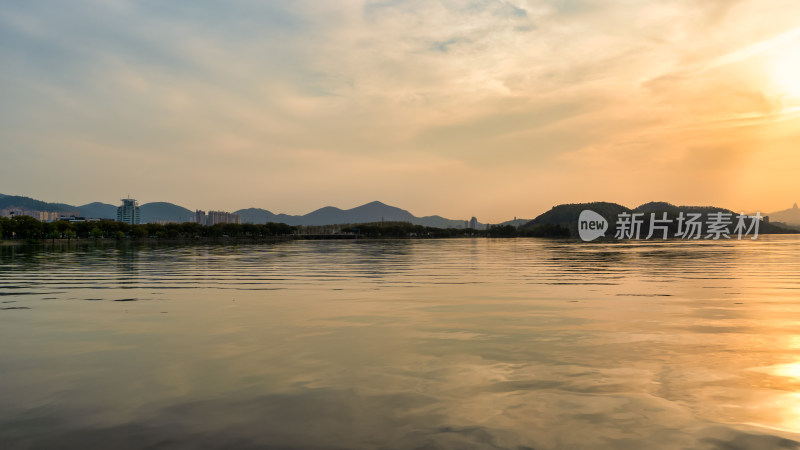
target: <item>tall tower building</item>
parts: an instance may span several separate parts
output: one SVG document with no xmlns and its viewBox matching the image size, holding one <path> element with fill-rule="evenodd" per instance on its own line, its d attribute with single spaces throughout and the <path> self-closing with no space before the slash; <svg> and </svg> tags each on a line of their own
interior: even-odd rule
<svg viewBox="0 0 800 450">
<path fill-rule="evenodd" d="M 207 225 L 207 216 L 205 211 L 201 210 L 196 210 L 195 215 L 195 223 L 203 225 Z"/>
<path fill-rule="evenodd" d="M 117 208 L 117 221 L 132 224 L 140 224 L 140 215 L 138 202 L 134 199 L 127 198 L 129 199 L 121 199 L 122 205 Z"/>
<path fill-rule="evenodd" d="M 469 223 L 469 228 L 475 230 L 478 228 L 478 222 L 476 218 L 477 217 L 472 217 Z"/>
</svg>

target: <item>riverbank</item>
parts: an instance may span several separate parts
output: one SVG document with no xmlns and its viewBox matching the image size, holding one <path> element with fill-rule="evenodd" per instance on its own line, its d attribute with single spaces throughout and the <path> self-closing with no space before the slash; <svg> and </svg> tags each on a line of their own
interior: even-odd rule
<svg viewBox="0 0 800 450">
<path fill-rule="evenodd" d="M 196 244 L 253 244 L 282 242 L 298 240 L 401 240 L 422 239 L 469 238 L 490 237 L 485 235 L 432 236 L 372 236 L 348 234 L 314 235 L 296 235 L 261 237 L 205 237 L 183 238 L 164 238 L 160 237 L 142 238 L 124 238 L 120 239 L 112 238 L 83 238 L 61 239 L 43 239 L 32 241 L 22 239 L 8 240 L 0 240 L 0 246 L 22 246 L 26 245 L 49 246 L 80 246 L 93 244 L 106 245 L 173 244 L 177 245 Z"/>
<path fill-rule="evenodd" d="M 50 246 L 76 246 L 94 244 L 100 244 L 104 245 L 119 244 L 190 244 L 194 243 L 201 244 L 227 244 L 244 243 L 248 244 L 259 243 L 267 243 L 288 241 L 297 239 L 293 236 L 277 236 L 273 237 L 243 238 L 219 237 L 183 238 L 141 238 L 137 239 L 125 238 L 121 239 L 109 238 L 83 238 L 61 239 L 43 239 L 31 241 L 22 239 L 10 240 L 0 240 L 0 246 L 22 246 L 27 245 Z"/>
</svg>

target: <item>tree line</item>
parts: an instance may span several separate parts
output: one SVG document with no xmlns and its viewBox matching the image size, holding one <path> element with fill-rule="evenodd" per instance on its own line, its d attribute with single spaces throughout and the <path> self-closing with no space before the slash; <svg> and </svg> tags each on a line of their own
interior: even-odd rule
<svg viewBox="0 0 800 450">
<path fill-rule="evenodd" d="M 253 239 L 295 235 L 314 234 L 316 229 L 324 230 L 328 227 L 314 227 L 292 226 L 281 223 L 251 224 L 241 224 L 227 223 L 208 226 L 195 223 L 143 224 L 134 225 L 110 220 L 82 222 L 61 221 L 43 222 L 28 216 L 16 216 L 12 218 L 0 218 L 0 235 L 2 239 L 24 240 L 33 242 L 50 239 L 98 239 L 102 238 L 127 239 L 161 238 L 166 239 L 235 238 L 249 238 Z M 370 238 L 440 238 L 474 236 L 491 237 L 567 237 L 571 234 L 567 228 L 557 225 L 538 225 L 528 229 L 520 229 L 511 225 L 493 225 L 484 230 L 427 227 L 406 222 L 378 222 L 335 226 L 334 232 Z"/>
<path fill-rule="evenodd" d="M 295 234 L 296 227 L 278 223 L 256 224 L 236 224 L 230 223 L 207 226 L 195 223 L 145 224 L 134 225 L 110 220 L 83 222 L 57 221 L 51 222 L 43 222 L 28 216 L 16 216 L 12 218 L 0 218 L 0 235 L 4 239 L 20 239 L 30 241 L 50 239 L 78 239 L 101 238 L 132 239 L 155 238 L 180 239 L 234 237 L 262 238 Z"/>
<path fill-rule="evenodd" d="M 445 229 L 416 225 L 406 222 L 383 222 L 379 223 L 369 223 L 344 226 L 341 231 L 368 237 L 396 237 L 403 238 L 424 237 L 441 238 L 471 236 L 494 237 L 570 237 L 570 232 L 568 228 L 557 225 L 546 224 L 526 229 L 521 229 L 511 225 L 491 225 L 483 230 L 477 230 L 466 228 L 451 228 Z"/>
</svg>

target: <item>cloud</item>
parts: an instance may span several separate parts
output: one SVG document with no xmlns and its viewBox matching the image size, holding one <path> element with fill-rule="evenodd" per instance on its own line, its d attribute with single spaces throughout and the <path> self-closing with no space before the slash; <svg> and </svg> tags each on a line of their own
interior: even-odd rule
<svg viewBox="0 0 800 450">
<path fill-rule="evenodd" d="M 66 4 L 41 0 L 7 5 L 0 14 L 0 55 L 6 63 L 0 74 L 0 131 L 4 137 L 4 154 L 25 170 L 0 169 L 1 188 L 49 199 L 71 178 L 102 179 L 111 191 L 137 191 L 163 199 L 187 193 L 174 191 L 175 180 L 202 181 L 200 174 L 225 173 L 224 178 L 206 176 L 207 185 L 176 201 L 216 208 L 258 206 L 286 210 L 309 210 L 323 205 L 315 196 L 322 185 L 333 201 L 356 204 L 355 192 L 369 191 L 366 201 L 391 196 L 399 206 L 459 217 L 479 213 L 499 221 L 501 215 L 531 216 L 552 205 L 547 199 L 519 195 L 519 191 L 548 192 L 547 183 L 578 186 L 569 201 L 580 201 L 593 189 L 579 188 L 589 169 L 583 162 L 603 160 L 607 170 L 644 174 L 656 162 L 673 161 L 675 171 L 702 175 L 702 159 L 680 157 L 695 148 L 728 149 L 738 155 L 743 141 L 766 147 L 772 138 L 766 131 L 792 105 L 769 88 L 765 57 L 797 34 L 791 13 L 799 7 L 786 0 L 690 3 L 676 0 L 638 2 L 496 0 L 427 2 L 422 0 L 264 3 L 241 0 L 221 4 L 203 1 L 151 2 L 80 0 Z M 479 207 L 425 197 L 426 192 L 466 185 L 464 195 L 487 198 Z M 278 204 L 261 204 L 262 196 L 241 192 L 280 191 L 288 179 L 309 179 Z M 648 189 L 637 192 L 609 189 L 607 199 L 632 204 L 650 200 Z M 403 167 L 412 184 L 393 177 L 376 189 L 373 175 Z M 138 161 L 137 177 L 118 178 L 99 176 Z M 74 203 L 98 200 L 95 188 L 74 186 Z M 523 211 L 502 212 L 490 199 L 505 197 Z M 428 176 L 427 163 L 439 168 L 437 177 Z M 314 161 L 331 161 L 332 171 Z M 359 177 L 348 166 L 368 171 Z M 719 196 L 707 203 L 733 201 Z M 404 203 L 402 191 L 416 204 Z"/>
</svg>

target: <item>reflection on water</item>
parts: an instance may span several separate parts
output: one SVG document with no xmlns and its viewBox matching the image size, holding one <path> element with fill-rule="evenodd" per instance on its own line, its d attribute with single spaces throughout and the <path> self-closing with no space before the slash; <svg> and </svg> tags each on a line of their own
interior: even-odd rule
<svg viewBox="0 0 800 450">
<path fill-rule="evenodd" d="M 2 246 L 0 259 L 0 448 L 270 448 L 293 449 L 381 448 L 497 448 L 520 449 L 678 448 L 739 449 L 800 448 L 800 278 L 800 239 L 789 236 L 747 241 L 589 243 L 543 240 L 303 241 L 264 245 L 174 247 L 88 247 L 40 250 Z"/>
</svg>

